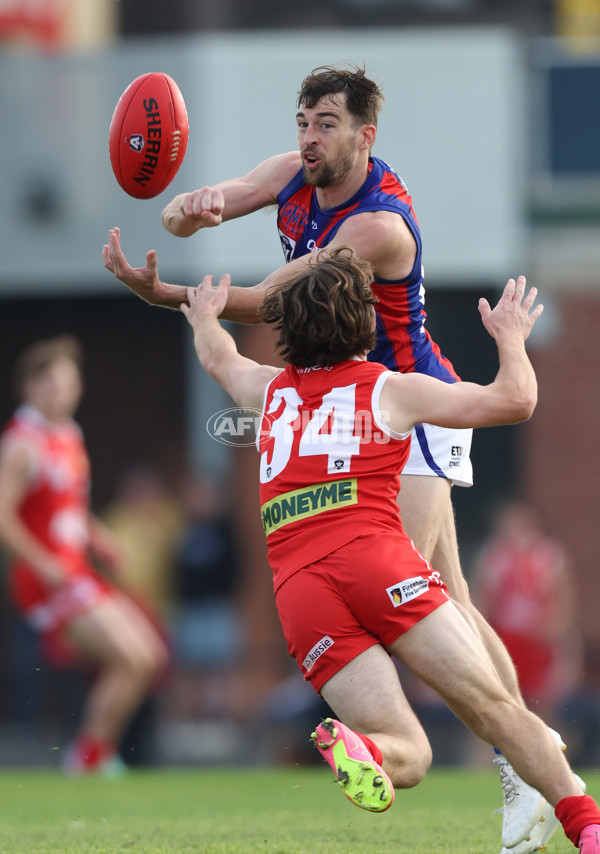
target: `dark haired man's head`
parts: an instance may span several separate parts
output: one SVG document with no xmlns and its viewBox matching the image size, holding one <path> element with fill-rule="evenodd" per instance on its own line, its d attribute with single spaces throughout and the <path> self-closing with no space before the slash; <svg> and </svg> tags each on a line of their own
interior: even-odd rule
<svg viewBox="0 0 600 854">
<path fill-rule="evenodd" d="M 366 178 L 368 160 L 376 135 L 376 127 L 382 96 L 377 84 L 367 78 L 363 69 L 354 67 L 338 69 L 330 65 L 315 69 L 304 81 L 298 97 L 297 138 L 302 159 L 304 180 L 308 184 L 324 190 L 337 189 L 344 198 L 350 198 Z"/>
<path fill-rule="evenodd" d="M 376 341 L 374 304 L 376 300 L 371 291 L 373 272 L 370 264 L 358 258 L 350 247 L 340 247 L 332 251 L 321 250 L 315 263 L 311 263 L 301 272 L 278 289 L 273 289 L 267 293 L 260 309 L 260 317 L 279 331 L 277 348 L 285 360 L 298 367 L 309 367 L 316 364 L 329 366 L 356 356 L 362 356 L 374 347 Z"/>
<path fill-rule="evenodd" d="M 364 68 L 352 66 L 340 69 L 333 66 L 322 66 L 315 69 L 304 79 L 299 92 L 297 103 L 298 108 L 314 108 L 321 99 L 341 94 L 345 101 L 345 105 L 357 125 L 368 124 L 377 126 L 378 117 L 384 98 L 379 86 L 366 76 Z"/>
</svg>

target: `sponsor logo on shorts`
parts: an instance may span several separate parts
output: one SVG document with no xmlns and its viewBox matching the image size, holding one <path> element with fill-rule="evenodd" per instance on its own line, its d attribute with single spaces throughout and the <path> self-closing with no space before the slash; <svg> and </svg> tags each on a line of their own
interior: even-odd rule
<svg viewBox="0 0 600 854">
<path fill-rule="evenodd" d="M 452 446 L 451 451 L 451 458 L 448 463 L 448 467 L 460 467 L 461 463 L 461 459 L 463 451 L 463 446 Z"/>
<path fill-rule="evenodd" d="M 283 493 L 264 503 L 261 508 L 262 521 L 264 530 L 267 535 L 290 523 L 317 515 L 323 512 L 341 507 L 357 504 L 357 478 L 351 478 L 317 484 L 309 487 Z"/>
<path fill-rule="evenodd" d="M 310 651 L 303 662 L 303 666 L 307 672 L 310 672 L 316 662 L 334 643 L 333 639 L 329 636 L 324 636 Z"/>
<path fill-rule="evenodd" d="M 432 571 L 428 577 L 431 582 L 439 586 L 443 586 L 443 582 L 441 578 L 441 575 L 439 571 Z"/>
<path fill-rule="evenodd" d="M 394 607 L 398 607 L 406 603 L 428 591 L 429 587 L 429 579 L 419 576 L 403 580 L 395 585 L 388 587 L 386 591 Z"/>
</svg>

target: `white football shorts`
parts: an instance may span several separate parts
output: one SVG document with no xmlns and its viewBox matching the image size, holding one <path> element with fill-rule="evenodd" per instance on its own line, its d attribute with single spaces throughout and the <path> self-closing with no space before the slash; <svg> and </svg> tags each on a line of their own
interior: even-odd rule
<svg viewBox="0 0 600 854">
<path fill-rule="evenodd" d="M 473 429 L 451 429 L 423 423 L 415 426 L 412 431 L 410 455 L 401 474 L 444 477 L 451 480 L 454 486 L 473 486 L 473 471 L 470 456 Z"/>
</svg>

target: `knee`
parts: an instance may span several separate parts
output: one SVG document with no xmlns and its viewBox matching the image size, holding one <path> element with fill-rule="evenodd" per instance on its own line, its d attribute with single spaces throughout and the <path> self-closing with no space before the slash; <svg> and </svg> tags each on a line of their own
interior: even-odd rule
<svg viewBox="0 0 600 854">
<path fill-rule="evenodd" d="M 170 658 L 168 650 L 166 645 L 158 635 L 145 647 L 138 663 L 139 670 L 149 682 L 153 681 L 165 672 L 169 664 Z"/>
<path fill-rule="evenodd" d="M 395 788 L 411 788 L 420 784 L 425 777 L 432 763 L 432 749 L 424 733 L 422 738 L 415 740 L 411 740 L 410 744 L 402 742 L 397 752 L 396 761 L 390 763 L 389 771 L 386 762 L 384 764 Z"/>
<path fill-rule="evenodd" d="M 149 642 L 128 645 L 127 649 L 121 650 L 120 661 L 121 666 L 129 672 L 135 680 L 145 683 L 151 683 L 167 668 L 169 661 L 169 654 L 166 646 L 158 636 Z"/>
<path fill-rule="evenodd" d="M 152 681 L 164 674 L 168 667 L 170 662 L 170 655 L 167 646 L 157 634 L 154 641 L 146 651 L 147 655 L 147 661 L 145 666 L 147 670 L 148 676 Z"/>
<path fill-rule="evenodd" d="M 158 638 L 157 647 L 154 654 L 154 666 L 153 670 L 155 679 L 163 677 L 168 670 L 171 663 L 171 655 L 168 646 L 162 639 Z"/>
<path fill-rule="evenodd" d="M 433 757 L 432 750 L 428 740 L 424 739 L 419 749 L 418 753 L 415 757 L 406 776 L 405 788 L 413 787 L 421 783 L 425 777 L 431 766 Z"/>
<path fill-rule="evenodd" d="M 427 753 L 421 753 L 413 758 L 410 763 L 408 763 L 398 770 L 396 774 L 390 775 L 395 788 L 412 788 L 420 784 L 424 779 L 431 765 L 432 759 L 430 748 Z"/>
</svg>

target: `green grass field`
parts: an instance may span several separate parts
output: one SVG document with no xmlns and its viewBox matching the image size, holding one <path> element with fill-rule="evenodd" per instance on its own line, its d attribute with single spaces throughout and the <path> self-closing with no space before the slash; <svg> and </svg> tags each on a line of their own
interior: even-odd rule
<svg viewBox="0 0 600 854">
<path fill-rule="evenodd" d="M 417 789 L 397 793 L 393 807 L 384 814 L 372 815 L 349 804 L 325 768 L 164 771 L 133 772 L 121 780 L 67 779 L 55 772 L 12 771 L 0 774 L 0 854 L 106 854 L 114 852 L 232 854 L 376 854 L 499 854 L 501 818 L 492 812 L 500 804 L 499 780 L 492 771 L 433 770 Z M 575 850 L 558 830 L 548 849 L 548 854 L 566 854 Z M 592 795 L 600 789 L 600 773 L 583 773 Z"/>
</svg>

